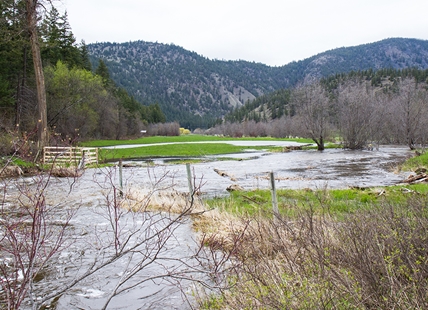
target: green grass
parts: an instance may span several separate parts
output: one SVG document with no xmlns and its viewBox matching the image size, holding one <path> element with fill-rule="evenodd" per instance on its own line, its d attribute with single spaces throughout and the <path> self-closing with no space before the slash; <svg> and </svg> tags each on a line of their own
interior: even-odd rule
<svg viewBox="0 0 428 310">
<path fill-rule="evenodd" d="M 190 143 L 188 144 L 157 145 L 138 147 L 134 148 L 100 149 L 100 160 L 102 161 L 119 159 L 124 158 L 145 158 L 168 157 L 198 157 L 212 155 L 239 153 L 250 150 L 257 150 L 266 149 L 266 147 L 259 147 L 237 146 L 225 143 L 196 143 L 194 144 Z"/>
<path fill-rule="evenodd" d="M 418 184 L 414 184 L 408 185 L 398 186 L 398 188 L 405 188 L 415 192 L 419 194 L 422 194 L 427 195 L 428 193 L 428 184 L 426 183 L 420 183 Z"/>
<path fill-rule="evenodd" d="M 165 143 L 172 142 L 192 142 L 211 141 L 215 141 L 228 140 L 228 138 L 223 138 L 214 136 L 192 135 L 184 135 L 182 136 L 156 136 L 144 137 L 136 139 L 130 140 L 96 140 L 88 141 L 80 143 L 80 145 L 90 147 L 99 147 L 120 145 L 143 144 Z"/>
<path fill-rule="evenodd" d="M 428 168 L 428 152 L 426 152 L 419 156 L 413 157 L 407 160 L 406 161 L 401 167 L 401 169 L 407 171 L 414 170 L 421 167 Z"/>
<path fill-rule="evenodd" d="M 90 147 L 100 147 L 124 145 L 146 145 L 162 143 L 178 143 L 176 144 L 158 145 L 139 147 L 124 149 L 100 149 L 100 161 L 106 161 L 124 158 L 130 159 L 135 158 L 170 157 L 198 157 L 210 155 L 228 154 L 244 152 L 250 150 L 257 150 L 280 151 L 284 148 L 276 146 L 237 146 L 221 142 L 228 141 L 290 141 L 310 144 L 313 140 L 300 138 L 288 139 L 279 139 L 267 137 L 259 138 L 252 138 L 248 137 L 240 138 L 200 135 L 184 135 L 180 136 L 162 136 L 144 137 L 132 140 L 96 140 L 79 143 L 81 146 Z"/>
<path fill-rule="evenodd" d="M 291 217 L 296 216 L 297 210 L 311 210 L 320 215 L 326 213 L 335 216 L 339 219 L 345 214 L 354 213 L 366 209 L 370 209 L 377 206 L 382 202 L 387 202 L 393 205 L 399 205 L 406 202 L 407 199 L 413 195 L 428 194 L 428 184 L 416 184 L 414 185 L 385 187 L 361 189 L 303 190 L 297 190 L 285 189 L 277 190 L 277 197 L 279 212 L 284 215 Z M 227 197 L 209 199 L 206 203 L 212 208 L 217 208 L 232 214 L 238 215 L 242 214 L 249 215 L 253 215 L 259 213 L 272 214 L 272 198 L 270 190 L 253 190 L 255 191 L 233 192 Z M 404 187 L 411 191 L 403 190 Z"/>
<path fill-rule="evenodd" d="M 36 167 L 36 164 L 30 161 L 25 160 L 18 157 L 4 157 L 0 158 L 0 168 L 5 165 L 9 163 L 10 164 L 18 166 L 22 168 L 32 168 Z"/>
<path fill-rule="evenodd" d="M 253 141 L 251 140 L 260 141 L 290 141 L 304 143 L 313 143 L 313 141 L 309 139 L 298 138 L 292 139 L 278 139 L 266 137 L 260 138 L 252 138 L 248 137 L 240 138 L 222 137 L 218 136 L 198 135 L 183 135 L 181 136 L 158 136 L 144 137 L 136 139 L 130 140 L 97 140 L 82 142 L 80 144 L 81 146 L 92 147 L 99 147 L 120 145 L 141 144 L 152 144 L 156 143 L 177 142 L 192 142 L 215 141 L 227 141 L 236 140 Z"/>
<path fill-rule="evenodd" d="M 283 147 L 273 146 L 237 146 L 221 142 L 228 141 L 291 141 L 303 143 L 311 143 L 311 139 L 300 139 L 302 138 L 290 139 L 258 138 L 235 138 L 214 136 L 198 135 L 185 135 L 181 136 L 159 136 L 147 137 L 131 140 L 98 140 L 83 142 L 79 145 L 89 147 L 100 147 L 124 145 L 136 145 L 140 144 L 148 146 L 130 148 L 118 149 L 100 149 L 100 161 L 107 161 L 124 158 L 130 159 L 135 158 L 172 157 L 199 157 L 213 155 L 239 153 L 251 150 L 257 150 L 280 151 Z M 178 144 L 157 145 L 149 146 L 156 143 L 176 143 Z M 202 143 L 205 141 L 211 143 Z M 219 143 L 212 143 L 213 141 Z"/>
</svg>

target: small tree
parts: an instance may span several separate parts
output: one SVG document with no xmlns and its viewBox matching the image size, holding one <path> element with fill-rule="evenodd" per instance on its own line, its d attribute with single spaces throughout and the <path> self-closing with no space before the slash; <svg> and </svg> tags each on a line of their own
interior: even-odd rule
<svg viewBox="0 0 428 310">
<path fill-rule="evenodd" d="M 325 141 L 329 135 L 331 126 L 330 124 L 331 112 L 332 106 L 327 94 L 319 83 L 315 83 L 313 84 L 299 87 L 294 90 L 292 94 L 292 101 L 296 108 L 296 113 L 295 117 L 300 120 L 302 136 L 309 137 L 317 144 L 317 149 L 320 151 L 324 150 L 325 146 Z"/>
<path fill-rule="evenodd" d="M 397 97 L 395 97 L 392 103 L 393 107 L 393 116 L 394 122 L 398 129 L 402 140 L 406 143 L 411 150 L 415 149 L 415 143 L 424 143 L 426 138 L 426 125 L 428 118 L 427 116 L 428 112 L 428 93 L 426 89 L 420 85 L 412 78 L 406 78 L 399 83 L 399 93 Z"/>
<path fill-rule="evenodd" d="M 344 143 L 344 148 L 355 149 L 361 149 L 365 147 L 368 141 L 372 138 L 372 134 L 377 125 L 374 121 L 376 120 L 375 113 L 376 109 L 375 98 L 372 89 L 364 82 L 362 83 L 350 80 L 340 85 L 338 92 L 337 105 L 337 118 L 338 124 Z"/>
</svg>

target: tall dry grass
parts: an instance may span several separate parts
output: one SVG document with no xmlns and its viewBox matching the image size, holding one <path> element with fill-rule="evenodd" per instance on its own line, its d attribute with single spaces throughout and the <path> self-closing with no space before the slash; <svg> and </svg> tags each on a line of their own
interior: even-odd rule
<svg viewBox="0 0 428 310">
<path fill-rule="evenodd" d="M 315 214 L 312 209 L 299 211 L 298 216 L 294 218 L 278 217 L 271 219 L 262 215 L 236 218 L 229 228 L 222 228 L 222 237 L 206 245 L 220 248 L 224 245 L 226 250 L 233 248 L 233 256 L 237 264 L 229 275 L 230 289 L 206 295 L 200 299 L 200 308 L 211 309 L 428 309 L 428 199 L 426 195 L 416 195 L 400 205 L 383 202 L 379 207 L 347 215 L 339 221 L 329 214 Z M 242 230 L 236 229 L 236 223 L 241 223 Z M 216 236 L 215 231 L 211 231 L 211 236 Z"/>
</svg>

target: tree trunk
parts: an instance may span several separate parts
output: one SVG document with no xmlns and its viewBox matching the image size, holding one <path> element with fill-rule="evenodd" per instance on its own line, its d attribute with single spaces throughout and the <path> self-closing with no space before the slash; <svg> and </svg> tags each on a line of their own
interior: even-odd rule
<svg viewBox="0 0 428 310">
<path fill-rule="evenodd" d="M 27 10 L 26 14 L 29 34 L 30 34 L 30 40 L 35 74 L 37 94 L 38 113 L 37 126 L 38 143 L 39 151 L 48 143 L 47 121 L 46 94 L 44 76 L 39 44 L 37 30 L 37 6 L 38 0 L 26 0 L 26 6 Z"/>
<path fill-rule="evenodd" d="M 324 141 L 323 137 L 320 137 L 318 141 L 317 143 L 316 141 L 317 146 L 317 150 L 319 151 L 323 151 L 325 148 Z"/>
</svg>

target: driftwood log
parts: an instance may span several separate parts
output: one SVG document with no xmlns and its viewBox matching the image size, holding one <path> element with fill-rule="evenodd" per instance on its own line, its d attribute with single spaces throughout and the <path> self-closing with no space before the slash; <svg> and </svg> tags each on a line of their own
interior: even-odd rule
<svg viewBox="0 0 428 310">
<path fill-rule="evenodd" d="M 228 173 L 228 172 L 220 170 L 215 168 L 214 171 L 218 174 L 223 177 L 227 177 L 231 179 L 232 181 L 236 181 L 236 179 L 233 175 Z"/>
<path fill-rule="evenodd" d="M 428 175 L 425 173 L 421 173 L 414 175 L 410 175 L 402 182 L 407 183 L 411 184 L 414 183 L 428 182 Z"/>
</svg>

